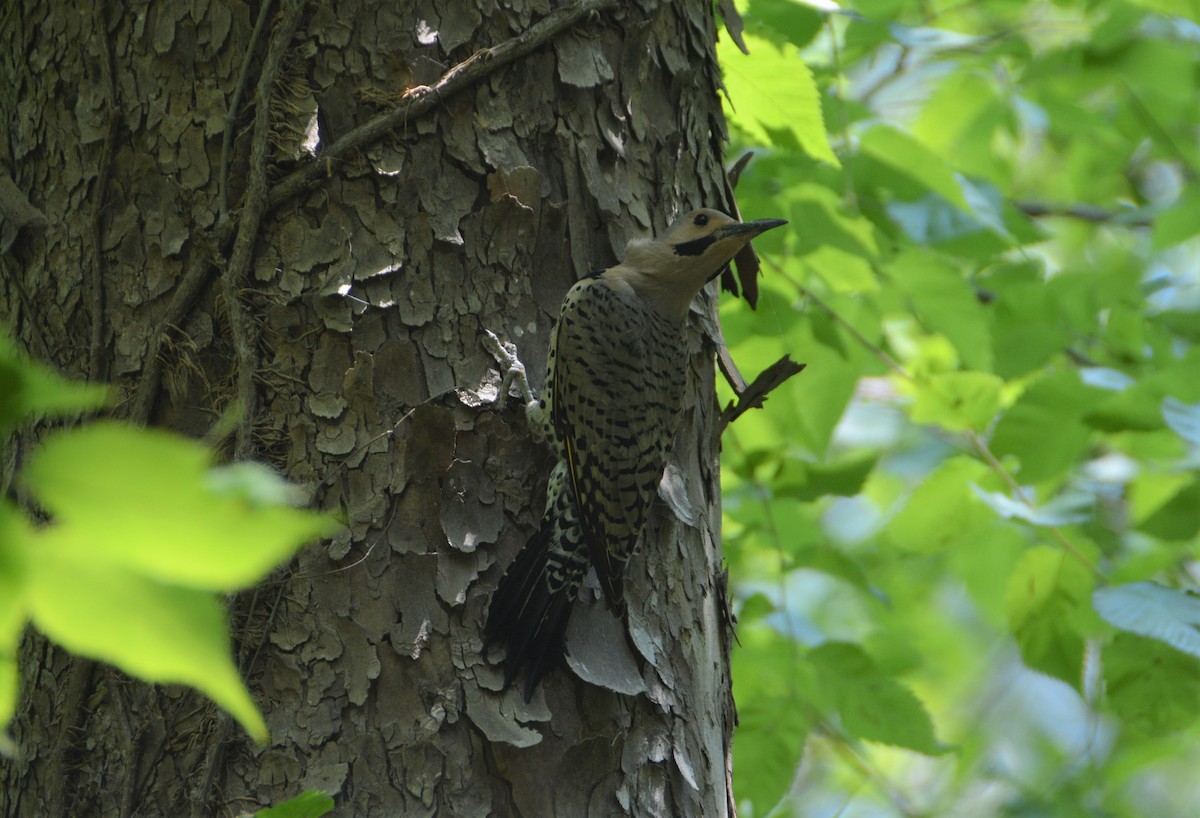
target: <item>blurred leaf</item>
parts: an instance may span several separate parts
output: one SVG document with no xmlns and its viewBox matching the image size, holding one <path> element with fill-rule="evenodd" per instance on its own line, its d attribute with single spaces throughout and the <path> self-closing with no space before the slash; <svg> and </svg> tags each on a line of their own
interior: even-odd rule
<svg viewBox="0 0 1200 818">
<path fill-rule="evenodd" d="M 1191 444 L 1200 447 L 1200 403 L 1194 404 L 1186 404 L 1170 395 L 1162 400 L 1162 413 L 1167 426 Z"/>
<path fill-rule="evenodd" d="M 868 656 L 857 646 L 845 643 L 828 642 L 810 651 L 808 659 L 816 668 L 822 685 L 832 696 L 844 729 L 855 737 L 908 748 L 929 755 L 935 755 L 946 751 L 935 738 L 931 721 L 923 705 L 907 688 L 881 673 Z"/>
<path fill-rule="evenodd" d="M 930 331 L 944 334 L 955 346 L 964 364 L 969 368 L 984 371 L 991 368 L 992 346 L 989 330 L 989 318 L 974 291 L 959 272 L 930 254 L 903 253 L 892 262 L 890 271 L 908 294 L 920 319 Z"/>
<path fill-rule="evenodd" d="M 799 149 L 811 156 L 836 167 L 841 164 L 829 146 L 817 88 L 811 71 L 792 47 L 780 48 L 766 39 L 747 33 L 743 37 L 752 57 L 743 56 L 729 40 L 722 40 L 717 47 L 724 73 L 724 83 L 738 122 L 763 144 Z"/>
<path fill-rule="evenodd" d="M 334 800 L 323 792 L 309 791 L 287 801 L 255 813 L 253 818 L 317 818 L 330 812 L 334 807 Z"/>
<path fill-rule="evenodd" d="M 917 398 L 912 410 L 913 422 L 937 425 L 949 430 L 958 431 L 969 429 L 980 430 L 986 427 L 1000 407 L 1001 389 L 1004 383 L 997 376 L 984 372 L 953 372 L 931 375 L 918 385 Z"/>
<path fill-rule="evenodd" d="M 1156 537 L 1168 540 L 1182 541 L 1192 539 L 1200 530 L 1200 478 L 1188 483 L 1152 514 L 1137 524 L 1139 530 Z"/>
<path fill-rule="evenodd" d="M 72 542 L 73 528 L 57 527 L 41 532 L 36 542 L 37 559 L 30 561 L 29 600 L 34 626 L 73 653 L 112 663 L 128 673 L 153 682 L 188 684 L 204 693 L 232 714 L 256 741 L 266 741 L 268 730 L 233 664 L 225 609 L 212 593 L 167 584 L 91 558 L 84 543 Z"/>
<path fill-rule="evenodd" d="M 1200 717 L 1200 661 L 1174 650 L 1160 643 L 1127 634 L 1119 634 L 1103 648 L 1104 689 L 1107 703 L 1120 719 L 1126 742 L 1131 738 L 1159 739 L 1164 736 L 1186 729 Z"/>
<path fill-rule="evenodd" d="M 0 499 L 0 755 L 4 755 L 3 729 L 10 721 L 15 712 L 18 691 L 17 648 L 28 616 L 27 605 L 28 572 L 27 557 L 31 544 L 32 533 L 20 513 L 6 502 Z"/>
<path fill-rule="evenodd" d="M 1057 678 L 1078 689 L 1082 683 L 1084 640 L 1074 627 L 1074 612 L 1087 603 L 1093 585 L 1091 574 L 1071 555 L 1049 546 L 1037 546 L 1026 552 L 1019 561 L 1008 581 L 1007 603 L 1010 628 L 1017 641 L 1023 659 L 1030 668 Z"/>
<path fill-rule="evenodd" d="M 1193 188 L 1185 192 L 1183 196 L 1168 209 L 1155 218 L 1153 228 L 1153 246 L 1159 250 L 1176 245 L 1200 233 L 1200 192 Z"/>
<path fill-rule="evenodd" d="M 969 542 L 979 530 L 991 522 L 994 516 L 987 506 L 979 501 L 971 491 L 972 484 L 987 477 L 988 469 L 984 464 L 970 458 L 961 456 L 948 459 L 916 487 L 901 511 L 892 518 L 887 527 L 889 538 L 897 547 L 907 551 L 932 553 L 945 550 L 965 540 Z"/>
<path fill-rule="evenodd" d="M 1167 588 L 1153 582 L 1137 582 L 1113 587 L 1097 589 L 1093 594 L 1093 605 L 1102 618 L 1111 624 L 1126 631 L 1156 639 L 1200 659 L 1200 597 L 1194 594 Z"/>
<path fill-rule="evenodd" d="M 227 591 L 251 585 L 305 543 L 336 530 L 337 524 L 330 517 L 276 504 L 291 493 L 282 480 L 262 467 L 246 465 L 209 470 L 210 452 L 203 445 L 156 430 L 140 430 L 111 423 L 98 423 L 57 435 L 33 455 L 24 472 L 25 485 L 54 516 L 57 527 L 71 531 L 59 541 L 62 549 L 79 549 L 76 558 L 141 572 L 160 580 L 208 590 Z"/>
<path fill-rule="evenodd" d="M 996 427 L 991 442 L 992 451 L 999 456 L 1012 455 L 1020 459 L 1019 479 L 1027 483 L 1034 483 L 1061 475 L 1076 465 L 1088 448 L 1093 432 L 1080 419 L 1104 393 L 1085 386 L 1076 371 L 1067 370 L 1047 373 L 1033 381 L 1013 406 L 1006 411 Z"/>
<path fill-rule="evenodd" d="M 61 378 L 50 370 L 22 355 L 5 335 L 0 332 L 0 436 L 4 435 L 24 419 L 48 416 L 72 415 L 101 407 L 109 401 L 109 391 L 106 386 L 81 384 Z"/>
<path fill-rule="evenodd" d="M 821 462 L 806 462 L 793 459 L 786 461 L 782 470 L 772 483 L 773 492 L 777 496 L 800 500 L 813 500 L 827 495 L 852 496 L 858 493 L 875 464 L 876 458 L 868 454 L 864 454 L 831 463 Z"/>
<path fill-rule="evenodd" d="M 807 666 L 793 662 L 792 648 L 777 634 L 766 628 L 745 628 L 742 633 L 743 646 L 733 655 L 734 692 L 738 707 L 738 723 L 734 740 L 737 752 L 732 780 L 737 801 L 751 800 L 764 815 L 783 797 L 791 783 L 799 763 L 810 727 L 806 698 L 813 685 L 805 676 Z"/>
<path fill-rule="evenodd" d="M 975 495 L 989 506 L 1002 518 L 1023 520 L 1033 525 L 1058 527 L 1085 522 L 1092 516 L 1095 499 L 1090 493 L 1067 491 L 1057 496 L 1044 505 L 1031 507 L 1024 502 L 996 492 L 988 492 L 973 486 Z"/>
<path fill-rule="evenodd" d="M 962 187 L 954 172 L 944 159 L 934 153 L 915 139 L 896 128 L 882 124 L 873 127 L 861 136 L 860 149 L 877 160 L 918 181 L 924 186 L 961 210 L 970 213 L 971 209 L 964 195 Z"/>
</svg>

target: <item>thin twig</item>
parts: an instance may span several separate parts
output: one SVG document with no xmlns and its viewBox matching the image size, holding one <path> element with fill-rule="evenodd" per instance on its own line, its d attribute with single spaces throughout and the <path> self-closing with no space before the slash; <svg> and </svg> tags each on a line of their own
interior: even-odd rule
<svg viewBox="0 0 1200 818">
<path fill-rule="evenodd" d="M 318 182 L 326 176 L 331 164 L 349 152 L 372 143 L 409 122 L 434 110 L 445 98 L 475 84 L 485 76 L 546 44 L 559 33 L 577 24 L 592 13 L 607 10 L 618 5 L 617 0 L 582 0 L 578 3 L 556 9 L 521 34 L 490 48 L 482 49 L 450 69 L 433 86 L 413 88 L 396 107 L 351 130 L 320 153 L 315 161 L 294 172 L 272 187 L 268 199 L 269 207 L 274 207 Z"/>
<path fill-rule="evenodd" d="M 224 223 L 228 218 L 228 184 L 230 157 L 241 101 L 247 82 L 254 54 L 262 37 L 273 4 L 272 0 L 262 0 L 255 26 L 245 53 L 235 89 L 228 108 L 223 136 L 218 186 L 219 222 Z"/>
<path fill-rule="evenodd" d="M 230 258 L 222 277 L 222 289 L 237 362 L 237 398 L 242 408 L 242 416 L 237 427 L 234 460 L 246 459 L 253 453 L 253 425 L 256 409 L 256 390 L 254 380 L 258 363 L 256 341 L 252 336 L 251 324 L 240 301 L 241 282 L 252 264 L 254 246 L 262 220 L 267 210 L 267 170 L 271 128 L 271 99 L 276 79 L 299 23 L 306 0 L 289 0 L 281 11 L 282 18 L 273 34 L 258 82 L 255 104 L 256 108 L 249 166 L 249 180 L 240 211 L 237 232 Z"/>
<path fill-rule="evenodd" d="M 106 380 L 107 361 L 102 353 L 104 320 L 104 264 L 102 220 L 107 201 L 107 191 L 112 162 L 116 149 L 119 121 L 115 81 L 115 59 L 107 21 L 108 2 L 101 2 L 96 6 L 94 23 L 100 45 L 100 71 L 107 127 L 98 163 L 97 173 L 92 192 L 92 211 L 90 215 L 91 260 L 86 272 L 88 281 L 87 292 L 91 322 L 90 326 L 87 370 L 89 378 L 96 381 Z"/>
</svg>

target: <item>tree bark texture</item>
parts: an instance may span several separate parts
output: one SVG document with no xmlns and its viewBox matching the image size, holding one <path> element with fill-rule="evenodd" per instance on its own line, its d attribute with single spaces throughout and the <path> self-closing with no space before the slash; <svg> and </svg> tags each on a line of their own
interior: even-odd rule
<svg viewBox="0 0 1200 818">
<path fill-rule="evenodd" d="M 706 292 L 691 315 L 689 391 L 674 454 L 640 552 L 628 574 L 633 639 L 646 660 L 632 664 L 616 622 L 588 589 L 568 632 L 571 669 L 554 672 L 528 705 L 481 656 L 481 618 L 492 587 L 540 517 L 550 453 L 532 444 L 518 401 L 496 411 L 497 365 L 479 342 L 485 328 L 514 342 L 539 389 L 549 332 L 564 292 L 577 277 L 614 262 L 630 237 L 661 229 L 677 214 L 699 205 L 727 208 L 712 4 L 682 0 L 592 1 L 588 7 L 538 0 L 245 2 L 224 0 L 136 3 L 23 1 L 0 11 L 0 173 L 43 219 L 8 216 L 0 233 L 1 319 L 31 354 L 73 377 L 112 380 L 122 398 L 116 414 L 200 437 L 225 417 L 224 457 L 258 457 L 311 491 L 314 506 L 344 511 L 345 534 L 303 550 L 293 565 L 230 603 L 237 659 L 271 726 L 271 744 L 256 748 L 213 706 L 188 689 L 155 688 L 62 652 L 31 632 L 22 645 L 22 699 L 13 731 L 21 755 L 0 761 L 0 813 L 10 816 L 238 815 L 316 788 L 334 795 L 337 816 L 444 816 L 727 815 L 732 718 L 719 543 L 718 446 L 710 333 L 716 296 Z M 15 445 L 4 466 L 11 472 L 28 453 Z"/>
</svg>

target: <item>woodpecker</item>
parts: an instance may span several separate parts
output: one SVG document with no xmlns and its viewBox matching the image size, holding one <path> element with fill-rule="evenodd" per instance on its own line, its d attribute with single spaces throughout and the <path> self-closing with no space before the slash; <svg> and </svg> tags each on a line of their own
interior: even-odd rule
<svg viewBox="0 0 1200 818">
<path fill-rule="evenodd" d="M 528 404 L 531 426 L 548 441 L 558 459 L 549 480 L 544 514 L 538 529 L 503 576 L 491 600 L 485 627 L 485 654 L 495 644 L 505 645 L 505 688 L 524 671 L 527 702 L 544 674 L 561 661 L 568 615 L 589 567 L 594 569 L 608 607 L 627 625 L 622 575 L 642 533 L 675 436 L 686 381 L 686 318 L 693 299 L 753 237 L 787 222 L 776 218 L 742 223 L 712 208 L 687 213 L 656 238 L 629 241 L 622 262 L 581 280 L 568 291 L 551 338 L 543 398 Z"/>
</svg>

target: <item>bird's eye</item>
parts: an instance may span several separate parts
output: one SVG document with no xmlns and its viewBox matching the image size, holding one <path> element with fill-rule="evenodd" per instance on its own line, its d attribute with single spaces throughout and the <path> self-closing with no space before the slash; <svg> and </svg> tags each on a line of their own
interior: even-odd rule
<svg viewBox="0 0 1200 818">
<path fill-rule="evenodd" d="M 701 213 L 694 218 L 694 225 L 702 227 L 708 224 L 709 218 L 707 214 Z"/>
</svg>

